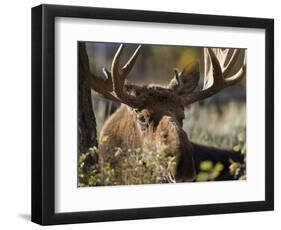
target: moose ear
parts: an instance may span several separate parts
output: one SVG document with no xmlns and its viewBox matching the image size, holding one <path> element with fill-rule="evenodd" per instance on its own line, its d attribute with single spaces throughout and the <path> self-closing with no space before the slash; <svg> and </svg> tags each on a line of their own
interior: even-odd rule
<svg viewBox="0 0 281 230">
<path fill-rule="evenodd" d="M 180 72 L 176 69 L 174 69 L 174 76 L 172 80 L 170 82 L 168 86 L 168 88 L 176 92 L 180 95 L 183 95 L 191 93 L 195 90 L 198 84 L 200 77 L 199 67 L 199 63 L 197 62 L 192 68 L 184 69 L 184 70 Z"/>
</svg>

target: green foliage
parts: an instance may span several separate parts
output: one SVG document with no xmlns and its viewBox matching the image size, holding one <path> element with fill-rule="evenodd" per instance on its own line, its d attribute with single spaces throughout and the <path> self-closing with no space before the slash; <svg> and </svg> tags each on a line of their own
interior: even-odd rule
<svg viewBox="0 0 281 230">
<path fill-rule="evenodd" d="M 79 187 L 92 186 L 115 185 L 147 184 L 168 183 L 176 183 L 172 172 L 175 167 L 175 157 L 170 154 L 167 146 L 163 144 L 155 151 L 150 151 L 146 146 L 142 149 L 138 148 L 124 151 L 120 148 L 116 148 L 115 156 L 107 162 L 100 161 L 88 167 L 85 163 L 89 158 L 95 157 L 98 153 L 98 148 L 92 148 L 86 153 L 81 155 L 78 163 Z"/>
<path fill-rule="evenodd" d="M 246 132 L 244 128 L 243 130 L 237 133 L 235 142 L 238 144 L 234 145 L 233 150 L 243 155 L 244 156 L 244 160 L 242 163 L 236 162 L 230 159 L 229 158 L 231 165 L 230 163 L 229 169 L 228 169 L 230 173 L 235 179 L 244 180 L 246 179 Z M 196 177 L 196 181 L 200 182 L 205 181 L 212 181 L 216 179 L 224 168 L 223 164 L 219 162 L 214 165 L 213 162 L 209 161 L 204 161 L 200 163 L 200 171 Z"/>
<path fill-rule="evenodd" d="M 238 143 L 233 147 L 233 150 L 240 153 L 244 156 L 244 160 L 242 163 L 234 162 L 236 161 L 231 161 L 231 164 L 229 169 L 231 174 L 235 177 L 234 178 L 241 180 L 245 180 L 246 178 L 246 131 L 244 128 L 244 130 L 238 133 L 237 138 Z"/>
<path fill-rule="evenodd" d="M 196 181 L 212 181 L 216 179 L 220 174 L 221 172 L 224 168 L 223 164 L 219 162 L 214 165 L 213 164 L 211 161 L 204 161 L 200 163 L 200 171 L 197 176 Z"/>
<path fill-rule="evenodd" d="M 89 148 L 88 152 L 84 153 L 81 154 L 78 160 L 78 186 L 80 187 L 84 187 L 89 185 L 90 178 L 94 175 L 95 175 L 98 170 L 98 165 L 96 164 L 98 155 L 97 152 L 97 148 L 95 147 L 93 148 Z"/>
<path fill-rule="evenodd" d="M 222 104 L 218 107 L 213 104 L 209 104 L 206 102 L 200 106 L 197 104 L 192 105 L 186 112 L 186 119 L 184 122 L 183 127 L 186 133 L 188 133 L 189 139 L 194 142 L 208 146 L 211 146 L 224 149 L 232 149 L 244 156 L 244 161 L 242 164 L 230 160 L 231 164 L 229 170 L 232 175 L 237 179 L 246 179 L 246 107 L 245 103 L 233 102 Z M 212 165 L 212 162 L 202 162 L 200 172 L 197 176 L 196 181 L 207 181 L 216 179 L 218 172 L 222 171 L 220 164 L 216 165 Z"/>
<path fill-rule="evenodd" d="M 114 156 L 107 162 L 97 161 L 98 152 L 98 148 L 90 148 L 87 152 L 80 155 L 78 165 L 78 171 L 79 187 L 114 185 L 146 184 L 169 183 L 175 183 L 175 179 L 173 173 L 172 173 L 175 168 L 175 158 L 169 150 L 168 145 L 163 144 L 158 147 L 156 151 L 151 151 L 146 147 L 143 148 L 129 149 L 125 151 L 117 147 Z M 238 151 L 239 153 L 244 155 L 244 162 L 242 163 L 235 162 L 231 160 L 231 164 L 228 171 L 233 175 L 235 179 L 244 180 L 246 179 L 246 133 L 245 129 L 236 135 L 236 144 L 233 148 L 234 151 Z M 215 164 L 210 161 L 204 161 L 200 163 L 200 171 L 196 178 L 196 182 L 209 181 L 214 181 L 224 169 L 224 165 L 219 162 Z M 100 139 L 104 142 L 108 142 L 108 137 L 104 137 Z"/>
<path fill-rule="evenodd" d="M 90 149 L 87 153 L 81 154 L 78 167 L 79 178 L 79 186 L 119 185 L 124 184 L 149 184 L 175 182 L 174 177 L 171 172 L 172 164 L 175 164 L 172 154 L 164 149 L 168 147 L 164 145 L 156 151 L 149 151 L 148 148 L 123 150 L 117 147 L 114 158 L 107 163 L 95 160 L 99 151 L 95 148 Z M 197 104 L 192 105 L 186 111 L 186 118 L 183 124 L 183 128 L 191 141 L 201 144 L 226 149 L 232 149 L 244 155 L 244 163 L 240 163 L 231 161 L 230 172 L 236 179 L 246 179 L 246 114 L 245 110 L 246 108 L 244 103 L 231 102 L 224 104 L 220 104 L 219 109 L 213 104 L 205 104 L 200 106 Z M 210 181 L 215 180 L 223 169 L 221 164 L 214 164 L 210 162 L 202 162 L 200 171 L 197 176 L 196 181 Z M 105 109 L 100 108 L 103 104 L 101 103 L 96 111 L 97 120 L 99 125 L 97 128 L 99 131 L 104 122 L 105 116 Z M 108 137 L 102 137 L 102 142 L 108 141 Z"/>
<path fill-rule="evenodd" d="M 186 118 L 183 124 L 183 128 L 188 135 L 189 140 L 204 145 L 227 149 L 232 149 L 244 155 L 245 159 L 243 163 L 232 162 L 229 171 L 238 179 L 246 179 L 246 137 L 245 133 L 246 119 L 246 100 L 244 94 L 246 88 L 230 87 L 233 90 L 227 90 L 201 102 L 190 105 L 186 112 Z M 112 184 L 140 184 L 170 182 L 174 181 L 173 176 L 167 168 L 169 163 L 173 164 L 172 156 L 169 156 L 159 149 L 153 152 L 146 149 L 139 149 L 123 150 L 116 147 L 116 153 L 114 157 L 108 164 L 101 161 L 97 162 L 98 149 L 94 148 L 82 154 L 78 162 L 79 186 L 88 186 Z M 155 46 L 145 46 L 141 54 L 143 58 L 139 58 L 130 74 L 128 81 L 137 84 L 144 84 L 153 83 L 165 86 L 169 83 L 173 75 L 173 68 L 176 67 L 180 70 L 185 69 L 187 70 L 195 66 L 200 59 L 200 50 L 196 47 L 166 46 Z M 102 76 L 101 70 L 105 62 L 109 66 L 112 61 L 112 57 L 117 48 L 116 44 L 109 44 L 103 44 L 105 50 L 101 50 L 101 46 L 92 48 L 88 50 L 89 59 L 91 71 L 98 76 Z M 94 109 L 97 122 L 97 132 L 99 137 L 100 131 L 110 114 L 107 105 L 108 101 L 99 97 L 95 94 L 93 98 L 97 99 L 94 103 Z M 197 181 L 214 180 L 219 172 L 223 170 L 220 164 L 215 164 L 208 162 L 202 162 L 201 167 L 201 172 L 198 174 Z M 136 45 L 128 45 L 124 52 L 124 60 L 131 54 Z M 219 103 L 210 103 L 210 99 L 217 97 Z M 240 95 L 243 100 L 236 100 L 233 96 Z M 109 102 L 109 109 L 113 103 Z M 198 90 L 201 88 L 200 81 Z M 246 80 L 242 80 L 244 85 Z"/>
</svg>

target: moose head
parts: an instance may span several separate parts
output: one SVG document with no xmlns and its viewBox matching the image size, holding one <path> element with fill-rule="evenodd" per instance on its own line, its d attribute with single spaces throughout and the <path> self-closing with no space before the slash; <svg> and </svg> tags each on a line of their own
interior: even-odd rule
<svg viewBox="0 0 281 230">
<path fill-rule="evenodd" d="M 113 59 L 110 71 L 104 67 L 103 71 L 105 79 L 95 76 L 91 73 L 91 86 L 94 91 L 103 97 L 110 100 L 121 103 L 119 109 L 109 117 L 102 128 L 100 136 L 108 136 L 108 142 L 100 144 L 99 149 L 100 158 L 106 161 L 114 156 L 115 148 L 120 147 L 124 149 L 139 147 L 146 145 L 153 149 L 158 148 L 160 141 L 164 140 L 175 157 L 176 161 L 176 165 L 172 172 L 177 181 L 191 181 L 195 178 L 194 153 L 193 147 L 182 127 L 185 116 L 184 108 L 195 102 L 209 97 L 217 93 L 227 87 L 234 85 L 242 79 L 245 66 L 242 66 L 239 71 L 230 76 L 232 66 L 237 56 L 237 50 L 233 50 L 231 58 L 227 60 L 227 66 L 222 65 L 222 62 L 226 60 L 226 55 L 219 56 L 216 52 L 216 49 L 208 48 L 204 49 L 206 62 L 211 70 L 205 80 L 205 85 L 202 90 L 197 90 L 200 77 L 199 65 L 188 72 L 175 69 L 173 78 L 166 87 L 154 85 L 141 85 L 127 84 L 126 80 L 128 75 L 135 64 L 136 60 L 142 49 L 142 45 L 139 45 L 131 57 L 125 65 L 120 68 L 120 59 L 125 46 L 121 44 L 116 53 Z"/>
</svg>

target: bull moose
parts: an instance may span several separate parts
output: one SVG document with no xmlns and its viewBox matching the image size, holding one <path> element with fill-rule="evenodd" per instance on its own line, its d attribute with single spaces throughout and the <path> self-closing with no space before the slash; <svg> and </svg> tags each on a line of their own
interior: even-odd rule
<svg viewBox="0 0 281 230">
<path fill-rule="evenodd" d="M 175 157 L 176 164 L 172 172 L 177 181 L 193 181 L 198 173 L 200 161 L 209 160 L 216 162 L 222 162 L 225 167 L 218 180 L 233 179 L 229 172 L 228 168 L 230 164 L 230 160 L 242 162 L 243 158 L 242 155 L 231 150 L 219 149 L 194 143 L 189 140 L 187 134 L 182 127 L 185 116 L 184 111 L 186 107 L 196 102 L 210 97 L 218 93 L 225 88 L 236 84 L 242 79 L 245 73 L 246 67 L 243 62 L 239 68 L 233 72 L 233 68 L 236 62 L 238 57 L 245 54 L 245 50 L 233 49 L 203 48 L 205 72 L 204 77 L 204 85 L 202 89 L 198 90 L 198 86 L 201 73 L 199 65 L 191 70 L 185 71 L 174 70 L 174 75 L 169 84 L 165 86 L 153 85 L 143 85 L 127 84 L 126 79 L 134 65 L 142 49 L 143 45 L 139 45 L 131 57 L 125 65 L 120 67 L 120 59 L 125 46 L 121 44 L 114 56 L 110 70 L 104 67 L 103 71 L 105 78 L 98 77 L 90 73 L 91 87 L 98 94 L 107 99 L 120 103 L 122 104 L 106 121 L 101 131 L 100 136 L 109 136 L 108 142 L 99 144 L 99 158 L 106 162 L 114 156 L 116 146 L 126 150 L 130 148 L 140 148 L 145 145 L 154 150 L 163 136 L 166 143 Z"/>
</svg>

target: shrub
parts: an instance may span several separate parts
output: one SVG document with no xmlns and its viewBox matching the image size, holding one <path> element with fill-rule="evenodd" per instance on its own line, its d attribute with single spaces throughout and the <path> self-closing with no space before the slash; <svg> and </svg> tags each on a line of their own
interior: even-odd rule
<svg viewBox="0 0 281 230">
<path fill-rule="evenodd" d="M 175 179 L 172 173 L 173 169 L 175 166 L 175 158 L 169 150 L 168 146 L 162 143 L 155 151 L 151 151 L 145 145 L 143 148 L 129 149 L 125 151 L 117 146 L 114 155 L 108 162 L 98 161 L 98 150 L 96 147 L 90 148 L 87 152 L 80 155 L 78 162 L 78 186 L 81 187 L 93 186 L 116 185 L 148 184 L 169 183 L 175 183 Z M 246 179 L 246 131 L 244 127 L 233 139 L 234 146 L 233 150 L 238 152 L 244 155 L 244 163 L 235 162 L 230 159 L 231 163 L 229 169 L 234 178 L 241 180 Z M 223 164 L 219 162 L 214 164 L 210 161 L 204 161 L 200 163 L 200 171 L 196 177 L 196 181 L 212 181 L 216 179 L 224 168 Z M 102 142 L 108 141 L 108 137 L 101 138 Z"/>
<path fill-rule="evenodd" d="M 235 179 L 244 180 L 246 179 L 246 151 L 247 153 L 246 144 L 246 131 L 245 129 L 237 134 L 237 143 L 233 148 L 234 151 L 241 153 L 244 157 L 244 161 L 241 163 L 233 161 L 231 161 L 231 164 L 229 169 L 231 174 L 233 175 Z"/>
<path fill-rule="evenodd" d="M 81 154 L 78 164 L 78 171 L 79 187 L 91 186 L 114 185 L 150 184 L 165 183 L 175 183 L 174 175 L 172 174 L 172 170 L 175 165 L 175 157 L 169 154 L 168 147 L 163 144 L 155 151 L 151 151 L 146 147 L 142 148 L 130 149 L 124 152 L 121 148 L 117 148 L 114 157 L 108 162 L 102 162 L 101 160 L 97 163 L 90 165 L 85 162 L 93 162 L 93 160 L 98 154 L 98 148 L 90 148 L 88 152 Z"/>
</svg>

